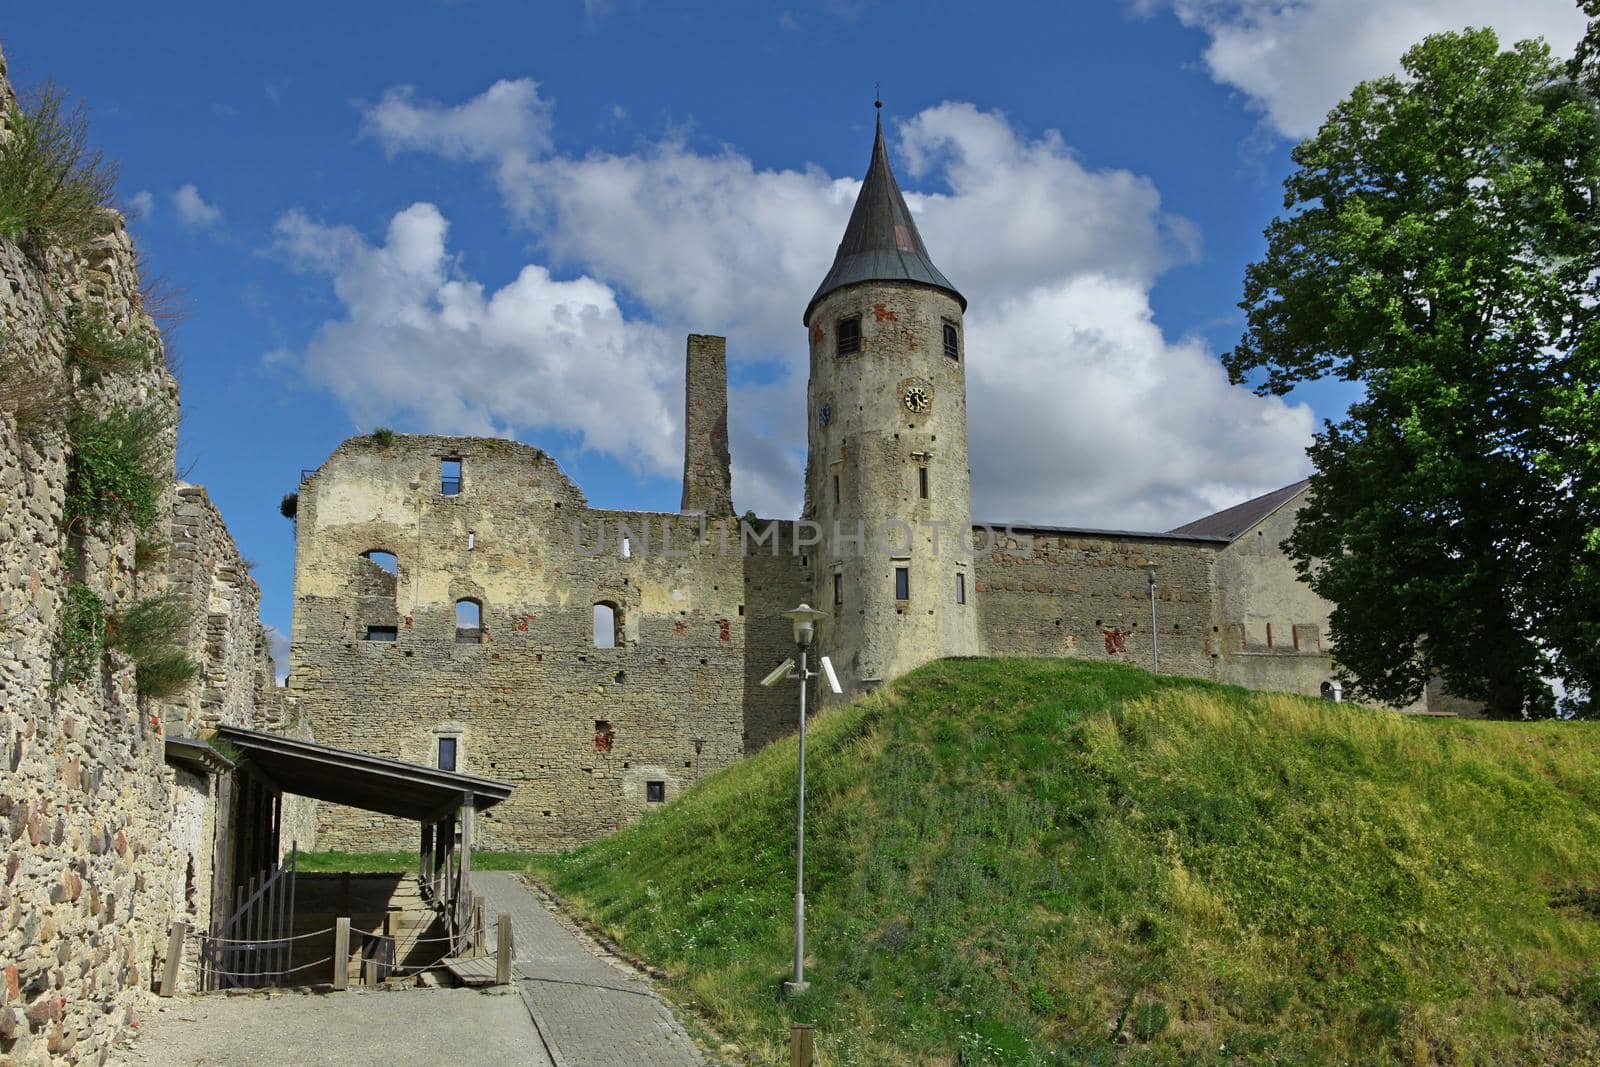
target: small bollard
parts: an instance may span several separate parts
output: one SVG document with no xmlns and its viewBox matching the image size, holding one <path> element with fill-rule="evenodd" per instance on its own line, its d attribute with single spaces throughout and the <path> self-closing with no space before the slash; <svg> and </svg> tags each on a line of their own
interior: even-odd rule
<svg viewBox="0 0 1600 1067">
<path fill-rule="evenodd" d="M 510 914 L 503 913 L 498 916 L 496 951 L 496 985 L 510 984 L 512 977 L 512 949 L 513 941 Z"/>
<path fill-rule="evenodd" d="M 349 917 L 339 917 L 336 921 L 333 957 L 333 989 L 342 990 L 348 987 L 350 921 Z"/>
<path fill-rule="evenodd" d="M 814 1024 L 792 1024 L 790 1028 L 790 1067 L 814 1067 Z"/>
<path fill-rule="evenodd" d="M 174 921 L 171 927 L 163 976 L 159 995 L 164 998 L 172 997 L 176 991 L 184 944 L 188 929 L 187 921 Z"/>
</svg>

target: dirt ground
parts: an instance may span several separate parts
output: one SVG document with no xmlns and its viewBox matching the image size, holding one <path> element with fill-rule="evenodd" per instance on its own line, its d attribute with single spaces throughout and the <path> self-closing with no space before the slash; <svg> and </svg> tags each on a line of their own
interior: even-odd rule
<svg viewBox="0 0 1600 1067">
<path fill-rule="evenodd" d="M 145 1016 L 134 1046 L 118 1050 L 109 1062 L 126 1067 L 250 1067 L 291 1064 L 300 1067 L 376 1062 L 391 1067 L 437 1067 L 441 1065 L 548 1065 L 552 1063 L 516 989 L 509 987 L 480 992 L 470 989 L 349 990 L 337 993 L 175 998 Z"/>
</svg>

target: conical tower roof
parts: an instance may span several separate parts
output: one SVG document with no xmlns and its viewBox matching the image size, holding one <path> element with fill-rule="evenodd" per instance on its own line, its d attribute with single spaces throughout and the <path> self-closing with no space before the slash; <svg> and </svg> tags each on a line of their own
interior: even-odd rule
<svg viewBox="0 0 1600 1067">
<path fill-rule="evenodd" d="M 804 319 L 807 323 L 815 306 L 830 293 L 853 284 L 878 281 L 900 281 L 942 289 L 954 297 L 965 311 L 966 301 L 931 260 L 891 169 L 879 117 L 870 164 L 832 266 L 806 308 Z"/>
</svg>

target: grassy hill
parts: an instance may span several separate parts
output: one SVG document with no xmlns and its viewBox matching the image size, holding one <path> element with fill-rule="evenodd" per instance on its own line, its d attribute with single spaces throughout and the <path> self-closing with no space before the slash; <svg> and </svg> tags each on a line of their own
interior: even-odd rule
<svg viewBox="0 0 1600 1067">
<path fill-rule="evenodd" d="M 1117 666 L 1041 661 L 972 660 L 935 663 L 865 701 L 819 715 L 809 736 L 808 911 L 810 997 L 792 1006 L 776 995 L 792 948 L 794 742 L 780 744 L 715 776 L 636 826 L 568 854 L 536 860 L 537 872 L 624 945 L 668 970 L 676 996 L 759 1057 L 775 1061 L 789 1020 L 815 1023 L 825 1063 L 1600 1063 L 1600 735 L 1588 724 L 1505 724 L 1426 719 L 1177 679 Z"/>
</svg>

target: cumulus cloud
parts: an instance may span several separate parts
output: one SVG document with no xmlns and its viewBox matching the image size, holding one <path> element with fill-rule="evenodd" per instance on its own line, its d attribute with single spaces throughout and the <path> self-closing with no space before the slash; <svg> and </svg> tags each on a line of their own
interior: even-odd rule
<svg viewBox="0 0 1600 1067">
<path fill-rule="evenodd" d="M 134 217 L 146 219 L 150 218 L 153 213 L 155 205 L 154 195 L 149 190 L 141 190 L 132 194 L 127 198 L 126 205 L 129 213 Z"/>
<path fill-rule="evenodd" d="M 931 190 L 906 194 L 936 260 L 967 297 L 974 510 L 985 519 L 1166 527 L 1303 475 L 1311 410 L 1230 387 L 1218 361 L 1196 341 L 1167 339 L 1153 321 L 1148 293 L 1166 267 L 1194 256 L 1199 235 L 1188 221 L 1165 211 L 1151 181 L 1126 171 L 1090 168 L 1054 130 L 1030 138 L 1000 114 L 955 101 L 926 109 L 896 128 L 895 152 L 903 183 Z M 769 514 L 793 514 L 799 506 L 803 462 L 806 343 L 800 315 L 832 256 L 859 187 L 858 176 L 833 176 L 814 166 L 762 170 L 732 147 L 702 152 L 670 137 L 627 154 L 562 155 L 551 148 L 551 109 L 527 80 L 498 83 L 483 95 L 452 108 L 397 91 L 367 113 L 367 129 L 391 153 L 419 151 L 484 165 L 497 183 L 508 210 L 535 235 L 556 267 L 584 273 L 579 282 L 555 282 L 544 266 L 531 267 L 547 289 L 581 285 L 610 311 L 597 317 L 618 340 L 596 357 L 615 363 L 606 379 L 638 381 L 643 388 L 607 398 L 643 415 L 627 447 L 661 457 L 650 469 L 675 472 L 681 442 L 679 377 L 683 331 L 726 333 L 731 355 L 759 385 L 735 385 L 731 407 L 736 502 Z M 421 357 L 434 376 L 433 425 L 456 430 L 554 425 L 555 404 L 531 409 L 515 387 L 517 355 L 507 350 L 479 371 L 511 374 L 513 386 L 461 403 L 465 381 Z M 379 249 L 334 226 L 300 237 L 307 220 L 289 219 L 280 230 L 281 245 L 344 264 L 330 273 L 346 306 L 366 275 L 395 255 L 396 233 Z M 307 359 L 357 412 L 382 407 L 362 378 L 369 370 L 344 353 L 346 323 L 329 323 Z M 430 273 L 428 283 L 395 306 L 350 316 L 374 327 L 386 319 L 432 322 L 443 284 Z M 388 336 L 378 348 L 390 373 L 413 361 L 401 346 L 433 343 L 425 337 Z M 556 377 L 538 397 L 582 407 L 589 383 Z M 643 312 L 638 322 L 612 317 L 618 296 Z M 618 442 L 583 428 L 585 442 L 610 451 Z M 421 258 L 445 274 L 442 243 Z M 457 345 L 457 360 L 475 360 L 476 345 Z M 498 114 L 493 124 L 467 117 Z M 646 448 L 650 433 L 665 447 Z"/>
<path fill-rule="evenodd" d="M 267 641 L 269 655 L 273 662 L 276 685 L 281 686 L 286 685 L 290 664 L 290 643 L 288 637 L 279 629 L 271 625 L 264 625 L 264 630 Z"/>
<path fill-rule="evenodd" d="M 1263 113 L 1272 127 L 1288 138 L 1301 139 L 1314 133 L 1329 109 L 1361 81 L 1399 70 L 1402 54 L 1428 34 L 1472 26 L 1494 28 L 1504 44 L 1537 36 L 1545 37 L 1560 54 L 1569 53 L 1585 30 L 1585 17 L 1572 0 L 1378 0 L 1140 0 L 1141 11 L 1168 2 L 1183 23 L 1203 30 L 1211 40 L 1203 56 L 1213 79 L 1241 90 Z"/>
<path fill-rule="evenodd" d="M 181 223 L 187 228 L 198 230 L 210 228 L 221 221 L 222 212 L 219 207 L 203 199 L 194 183 L 185 183 L 171 194 L 171 202 Z"/>
<path fill-rule="evenodd" d="M 526 265 L 515 279 L 493 292 L 458 269 L 447 249 L 448 222 L 433 204 L 418 202 L 393 216 L 382 244 L 371 243 L 353 228 L 322 224 L 297 211 L 281 217 L 276 226 L 275 251 L 298 269 L 328 278 L 345 316 L 323 323 L 297 358 L 310 378 L 330 390 L 361 425 L 391 422 L 420 431 L 500 435 L 539 429 L 571 432 L 586 446 L 616 456 L 641 472 L 670 473 L 682 459 L 672 397 L 681 395 L 681 367 L 668 354 L 668 335 L 654 325 L 626 320 L 610 287 L 589 277 L 558 281 L 543 266 Z"/>
</svg>

